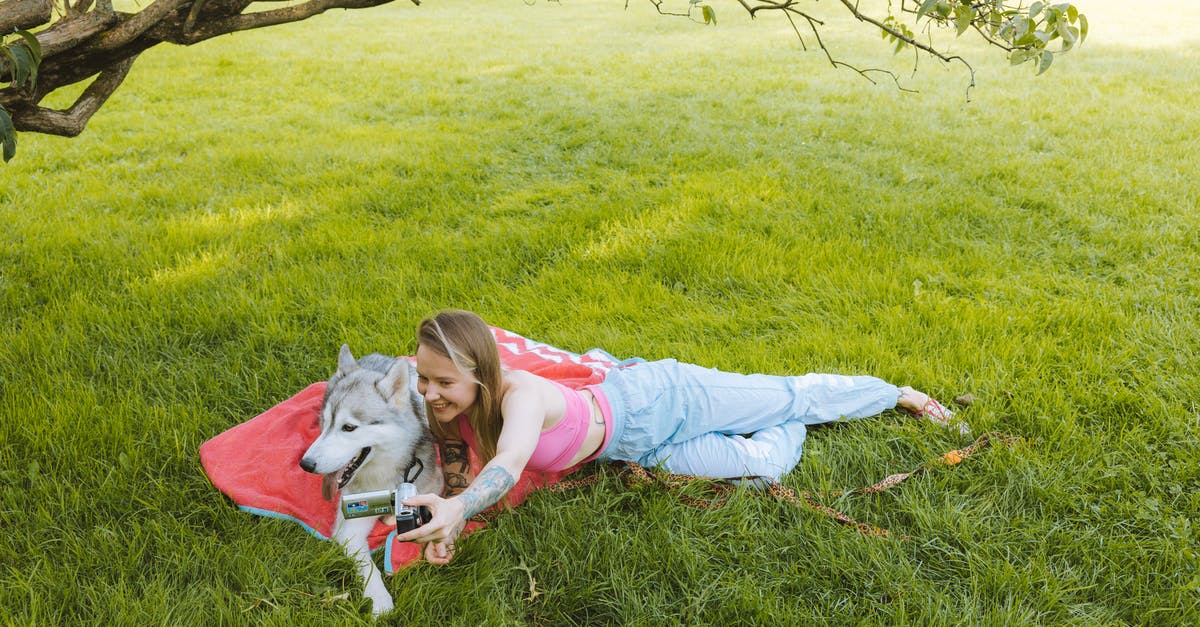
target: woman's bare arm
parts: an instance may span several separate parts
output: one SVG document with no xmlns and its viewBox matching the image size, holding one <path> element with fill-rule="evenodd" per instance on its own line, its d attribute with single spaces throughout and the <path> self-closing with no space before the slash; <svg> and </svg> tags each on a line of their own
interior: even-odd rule
<svg viewBox="0 0 1200 627">
<path fill-rule="evenodd" d="M 462 491 L 453 497 L 442 498 L 435 495 L 420 495 L 405 500 L 408 505 L 425 505 L 431 509 L 432 519 L 424 525 L 397 537 L 399 541 L 429 542 L 451 544 L 461 532 L 467 520 L 499 501 L 515 484 L 536 446 L 545 414 L 545 409 L 535 391 L 526 388 L 510 390 L 502 403 L 504 422 L 497 444 L 497 454 Z"/>
</svg>

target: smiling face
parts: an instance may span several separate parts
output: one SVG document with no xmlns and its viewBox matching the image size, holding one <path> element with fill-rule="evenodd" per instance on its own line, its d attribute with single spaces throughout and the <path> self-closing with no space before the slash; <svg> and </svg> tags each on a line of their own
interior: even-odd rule
<svg viewBox="0 0 1200 627">
<path fill-rule="evenodd" d="M 473 376 L 459 370 L 450 358 L 437 352 L 424 344 L 419 344 L 416 353 L 418 384 L 418 391 L 424 398 L 434 419 L 442 423 L 449 423 L 459 415 L 467 412 L 478 398 L 478 384 Z"/>
</svg>

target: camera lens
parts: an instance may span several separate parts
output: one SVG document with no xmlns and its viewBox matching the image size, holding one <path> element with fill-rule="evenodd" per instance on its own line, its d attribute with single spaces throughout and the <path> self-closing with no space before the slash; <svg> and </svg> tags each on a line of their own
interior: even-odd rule
<svg viewBox="0 0 1200 627">
<path fill-rule="evenodd" d="M 398 485 L 396 491 L 397 506 L 403 500 L 417 495 L 417 490 L 414 484 L 405 482 Z"/>
</svg>

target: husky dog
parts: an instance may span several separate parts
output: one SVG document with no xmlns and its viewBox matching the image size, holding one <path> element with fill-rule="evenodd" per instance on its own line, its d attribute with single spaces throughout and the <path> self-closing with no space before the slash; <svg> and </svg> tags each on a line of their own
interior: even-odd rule
<svg viewBox="0 0 1200 627">
<path fill-rule="evenodd" d="M 335 490 L 351 493 L 379 490 L 393 490 L 403 481 L 414 483 L 419 494 L 441 494 L 443 483 L 441 471 L 436 465 L 435 450 L 426 420 L 425 403 L 416 386 L 415 366 L 408 360 L 372 354 L 356 361 L 347 345 L 343 345 L 338 356 L 338 369 L 327 385 L 320 411 L 321 433 L 298 462 L 303 471 L 323 475 L 322 493 L 326 500 L 332 500 Z M 372 600 L 372 613 L 378 615 L 393 609 L 393 601 L 370 554 L 367 538 L 379 517 L 345 519 L 339 506 L 332 536 L 356 562 L 360 574 L 365 580 L 364 596 Z"/>
</svg>

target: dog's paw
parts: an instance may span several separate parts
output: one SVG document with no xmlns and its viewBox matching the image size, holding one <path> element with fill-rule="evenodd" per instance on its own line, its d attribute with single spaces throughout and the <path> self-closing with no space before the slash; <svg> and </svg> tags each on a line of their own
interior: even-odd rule
<svg viewBox="0 0 1200 627">
<path fill-rule="evenodd" d="M 391 598 L 376 600 L 372 601 L 371 613 L 373 617 L 378 617 L 394 609 L 394 604 Z"/>
<path fill-rule="evenodd" d="M 392 598 L 389 594 L 385 593 L 381 595 L 371 595 L 367 597 L 371 599 L 371 613 L 373 617 L 378 617 L 394 609 L 394 602 Z"/>
</svg>

